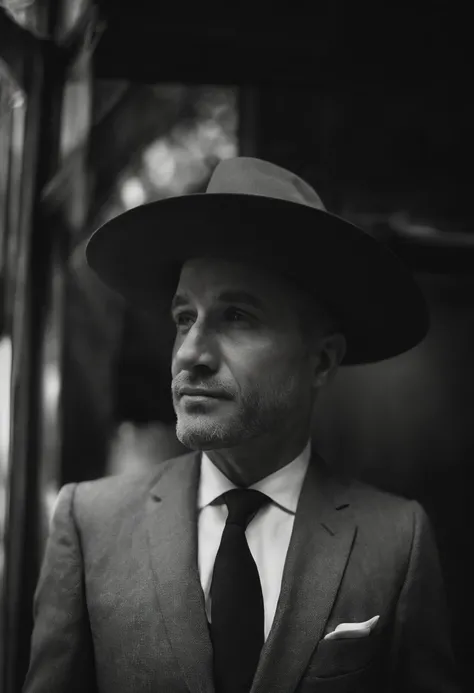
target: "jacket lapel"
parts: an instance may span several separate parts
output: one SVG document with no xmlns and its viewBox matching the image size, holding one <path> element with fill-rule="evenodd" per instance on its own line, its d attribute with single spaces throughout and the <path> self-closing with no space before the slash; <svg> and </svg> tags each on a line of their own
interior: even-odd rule
<svg viewBox="0 0 474 693">
<path fill-rule="evenodd" d="M 200 468 L 198 454 L 193 453 L 169 461 L 152 489 L 148 504 L 147 523 L 152 565 L 160 605 L 171 645 L 180 666 L 182 673 L 191 693 L 212 693 L 214 689 L 212 679 L 212 649 L 205 611 L 204 598 L 199 577 L 197 559 L 197 520 L 196 499 Z"/>
<path fill-rule="evenodd" d="M 316 646 L 322 635 L 333 605 L 354 540 L 356 527 L 350 513 L 348 500 L 344 496 L 344 488 L 333 479 L 319 458 L 313 454 L 302 489 L 283 575 L 281 591 L 273 625 L 262 652 L 251 693 L 286 692 L 295 690 Z"/>
</svg>

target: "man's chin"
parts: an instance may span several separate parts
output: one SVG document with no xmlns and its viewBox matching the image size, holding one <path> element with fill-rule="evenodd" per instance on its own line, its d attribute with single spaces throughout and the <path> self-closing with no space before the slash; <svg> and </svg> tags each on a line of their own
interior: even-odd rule
<svg viewBox="0 0 474 693">
<path fill-rule="evenodd" d="M 180 420 L 178 416 L 176 430 L 176 434 L 179 441 L 188 448 L 192 450 L 209 450 L 227 447 L 232 447 L 242 440 L 242 435 L 238 436 L 239 440 L 236 440 L 236 427 L 217 422 Z"/>
<path fill-rule="evenodd" d="M 191 450 L 208 450 L 217 449 L 230 446 L 230 439 L 224 436 L 220 436 L 205 434 L 201 431 L 196 431 L 189 428 L 183 431 L 177 431 L 177 438 L 183 445 Z"/>
<path fill-rule="evenodd" d="M 194 438 L 183 438 L 181 441 L 186 448 L 192 451 L 197 451 L 204 452 L 213 450 L 217 450 L 234 446 L 226 444 L 221 441 L 210 441 Z"/>
</svg>

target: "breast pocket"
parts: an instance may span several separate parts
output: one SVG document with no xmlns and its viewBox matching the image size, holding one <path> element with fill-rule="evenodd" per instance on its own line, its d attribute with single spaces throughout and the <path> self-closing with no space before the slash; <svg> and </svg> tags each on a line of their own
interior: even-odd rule
<svg viewBox="0 0 474 693">
<path fill-rule="evenodd" d="M 319 679 L 346 675 L 364 670 L 383 656 L 383 646 L 385 638 L 378 632 L 374 632 L 364 638 L 353 638 L 330 640 L 321 640 L 318 645 L 306 671 L 305 677 L 315 678 Z"/>
</svg>

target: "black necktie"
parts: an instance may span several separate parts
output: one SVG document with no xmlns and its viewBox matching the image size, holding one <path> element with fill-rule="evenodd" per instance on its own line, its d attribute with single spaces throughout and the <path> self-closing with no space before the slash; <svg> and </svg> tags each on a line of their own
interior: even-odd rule
<svg viewBox="0 0 474 693">
<path fill-rule="evenodd" d="M 217 693 L 246 693 L 250 690 L 264 640 L 264 609 L 262 591 L 257 567 L 249 549 L 245 534 L 245 529 L 258 510 L 271 499 L 258 491 L 250 489 L 236 489 L 223 494 L 229 513 L 215 562 L 211 587 L 211 632 L 214 654 L 214 680 Z"/>
</svg>

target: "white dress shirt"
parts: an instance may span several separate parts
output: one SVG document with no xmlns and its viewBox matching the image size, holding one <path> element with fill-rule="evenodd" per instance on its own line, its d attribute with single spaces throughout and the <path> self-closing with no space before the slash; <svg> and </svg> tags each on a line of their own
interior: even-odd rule
<svg viewBox="0 0 474 693">
<path fill-rule="evenodd" d="M 280 593 L 283 570 L 292 532 L 298 501 L 311 453 L 311 445 L 309 441 L 302 453 L 293 461 L 250 487 L 267 495 L 272 501 L 259 511 L 247 527 L 246 536 L 250 551 L 256 563 L 262 588 L 264 607 L 264 634 L 267 639 L 273 621 Z M 219 547 L 228 512 L 226 504 L 210 505 L 213 501 L 224 493 L 236 487 L 210 460 L 204 452 L 201 457 L 201 469 L 198 493 L 198 566 L 205 599 L 207 618 L 211 623 L 210 589 L 215 558 Z"/>
</svg>

